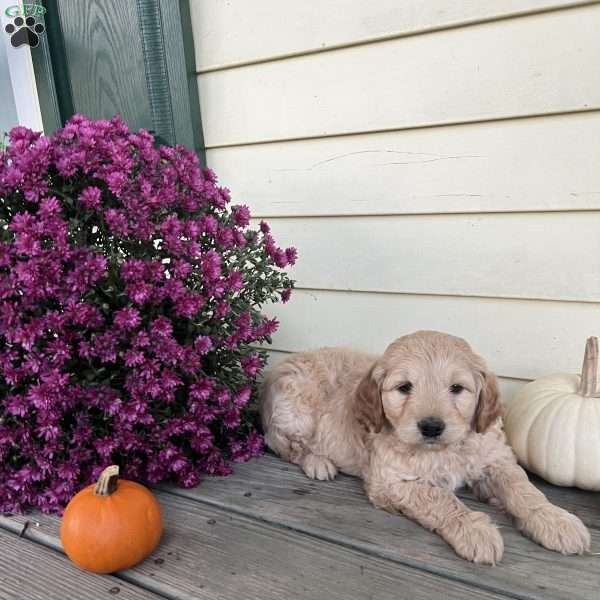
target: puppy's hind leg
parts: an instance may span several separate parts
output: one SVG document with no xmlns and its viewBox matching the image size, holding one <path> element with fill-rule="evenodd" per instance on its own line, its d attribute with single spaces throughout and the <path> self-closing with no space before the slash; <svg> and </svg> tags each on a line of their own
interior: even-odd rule
<svg viewBox="0 0 600 600">
<path fill-rule="evenodd" d="M 311 479 L 324 480 L 329 480 L 334 479 L 337 473 L 337 469 L 333 463 L 326 457 L 314 454 L 309 450 L 305 446 L 301 441 L 291 439 L 282 432 L 276 428 L 270 428 L 265 437 L 268 446 L 282 458 L 301 467 L 305 474 Z"/>
<path fill-rule="evenodd" d="M 337 469 L 331 460 L 314 452 L 314 441 L 317 425 L 310 401 L 311 387 L 302 375 L 300 366 L 289 362 L 280 365 L 268 374 L 261 391 L 261 413 L 267 445 L 283 459 L 300 466 L 309 478 L 322 480 L 333 479 L 337 473 Z"/>
<path fill-rule="evenodd" d="M 287 433 L 272 422 L 265 435 L 265 439 L 268 446 L 282 458 L 301 467 L 305 474 L 311 479 L 324 480 L 329 480 L 334 479 L 337 474 L 337 469 L 331 460 L 323 456 L 315 454 L 307 447 L 303 440 L 303 436 L 298 435 L 297 431 Z"/>
</svg>

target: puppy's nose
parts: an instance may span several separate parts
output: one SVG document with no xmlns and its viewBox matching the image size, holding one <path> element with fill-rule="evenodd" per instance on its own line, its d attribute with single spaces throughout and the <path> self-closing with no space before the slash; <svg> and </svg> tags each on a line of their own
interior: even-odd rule
<svg viewBox="0 0 600 600">
<path fill-rule="evenodd" d="M 445 428 L 445 422 L 438 418 L 434 417 L 431 417 L 420 420 L 417 424 L 419 429 L 424 437 L 429 438 L 435 438 L 440 436 L 443 432 Z"/>
</svg>

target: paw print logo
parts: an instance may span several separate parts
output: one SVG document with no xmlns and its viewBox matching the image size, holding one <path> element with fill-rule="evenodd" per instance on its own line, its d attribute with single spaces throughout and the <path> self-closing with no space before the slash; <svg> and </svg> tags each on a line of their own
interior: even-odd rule
<svg viewBox="0 0 600 600">
<path fill-rule="evenodd" d="M 45 26 L 41 23 L 37 23 L 35 18 L 31 16 L 24 18 L 18 15 L 12 23 L 6 24 L 5 29 L 6 33 L 11 35 L 11 45 L 16 48 L 24 44 L 26 44 L 33 48 L 38 46 L 39 42 L 39 35 L 45 31 Z"/>
</svg>

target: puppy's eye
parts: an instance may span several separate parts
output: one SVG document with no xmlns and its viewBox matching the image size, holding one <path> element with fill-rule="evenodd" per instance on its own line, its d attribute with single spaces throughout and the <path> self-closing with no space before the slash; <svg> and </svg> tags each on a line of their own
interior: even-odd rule
<svg viewBox="0 0 600 600">
<path fill-rule="evenodd" d="M 404 394 L 408 394 L 411 392 L 412 388 L 413 387 L 411 382 L 407 382 L 397 387 L 397 390 Z"/>
<path fill-rule="evenodd" d="M 452 394 L 459 394 L 465 389 L 462 385 L 458 384 L 454 384 L 450 386 L 450 390 Z"/>
</svg>

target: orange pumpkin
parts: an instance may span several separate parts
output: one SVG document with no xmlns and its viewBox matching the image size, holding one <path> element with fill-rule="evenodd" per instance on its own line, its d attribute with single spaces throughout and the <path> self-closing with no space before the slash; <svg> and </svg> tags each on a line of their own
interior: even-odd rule
<svg viewBox="0 0 600 600">
<path fill-rule="evenodd" d="M 143 486 L 131 481 L 118 479 L 119 470 L 118 466 L 110 466 L 103 471 L 97 483 L 83 489 L 71 499 L 63 515 L 60 534 L 65 552 L 72 561 L 83 569 L 97 573 L 109 573 L 129 568 L 138 563 L 152 553 L 159 543 L 162 532 L 162 518 L 159 504 L 150 491 Z"/>
</svg>

